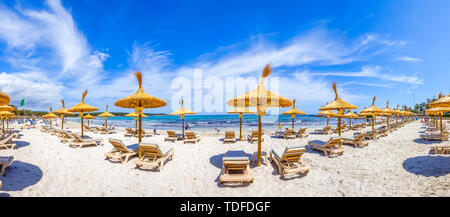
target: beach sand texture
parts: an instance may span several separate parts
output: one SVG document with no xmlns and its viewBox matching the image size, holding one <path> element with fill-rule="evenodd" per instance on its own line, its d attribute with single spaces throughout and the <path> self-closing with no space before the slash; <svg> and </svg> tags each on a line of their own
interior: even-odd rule
<svg viewBox="0 0 450 217">
<path fill-rule="evenodd" d="M 174 160 L 168 161 L 161 172 L 136 169 L 133 158 L 126 164 L 116 163 L 105 159 L 104 153 L 110 151 L 112 147 L 107 138 L 119 138 L 127 145 L 137 144 L 137 138 L 123 137 L 123 129 L 118 129 L 120 133 L 105 135 L 90 133 L 85 133 L 94 138 L 103 138 L 104 146 L 76 149 L 60 142 L 59 138 L 35 129 L 21 130 L 22 137 L 15 140 L 18 147 L 14 150 L 0 150 L 0 156 L 14 155 L 15 161 L 6 171 L 6 176 L 0 177 L 4 185 L 0 191 L 0 196 L 177 196 L 255 196 L 259 197 L 272 196 L 430 196 L 450 196 L 450 155 L 433 155 L 429 148 L 437 142 L 421 142 L 419 135 L 425 125 L 415 121 L 376 141 L 370 141 L 368 147 L 360 148 L 344 145 L 344 156 L 329 158 L 318 152 L 307 149 L 302 159 L 312 167 L 308 175 L 287 179 L 281 178 L 274 163 L 257 167 L 251 164 L 251 171 L 254 177 L 254 183 L 243 187 L 223 187 L 218 184 L 223 154 L 230 150 L 242 150 L 251 155 L 257 150 L 257 143 L 252 144 L 246 141 L 229 144 L 222 144 L 224 132 L 217 135 L 212 132 L 201 132 L 201 141 L 197 144 L 185 144 L 181 141 L 164 143 L 165 131 L 158 131 L 162 135 L 143 138 L 143 142 L 174 145 L 175 151 Z M 331 135 L 312 135 L 303 139 L 287 140 L 271 137 L 268 131 L 262 146 L 264 151 L 269 151 L 273 148 L 294 144 L 307 145 L 308 141 L 316 139 L 327 140 Z M 79 124 L 67 123 L 68 127 L 79 133 Z M 344 132 L 342 137 L 353 137 L 353 131 Z M 245 129 L 246 135 L 251 129 Z M 314 128 L 307 131 L 313 132 Z"/>
</svg>

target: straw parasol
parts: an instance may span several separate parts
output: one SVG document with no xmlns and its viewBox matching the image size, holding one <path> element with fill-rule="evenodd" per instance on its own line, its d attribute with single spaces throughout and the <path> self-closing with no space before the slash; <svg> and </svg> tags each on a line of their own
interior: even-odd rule
<svg viewBox="0 0 450 217">
<path fill-rule="evenodd" d="M 439 99 L 429 103 L 430 104 L 428 104 L 430 108 L 439 107 L 450 107 L 450 95 L 443 96 L 442 95 L 442 93 L 440 94 L 442 97 L 439 98 Z"/>
<path fill-rule="evenodd" d="M 90 121 L 91 119 L 95 119 L 97 118 L 93 116 L 89 113 L 83 117 L 83 119 L 88 120 L 88 127 L 90 127 Z"/>
<path fill-rule="evenodd" d="M 166 106 L 167 104 L 165 101 L 145 93 L 142 86 L 142 74 L 139 72 L 135 72 L 136 77 L 138 81 L 139 87 L 136 93 L 132 95 L 116 101 L 115 106 L 126 108 L 136 109 L 136 111 L 139 116 L 139 144 L 141 143 L 142 133 L 142 116 L 144 108 L 156 108 Z M 139 150 L 139 157 L 141 157 L 141 154 Z"/>
<path fill-rule="evenodd" d="M 62 108 L 53 112 L 56 114 L 59 114 L 61 118 L 61 130 L 64 130 L 63 126 L 64 122 L 64 115 L 72 115 L 73 113 L 68 111 L 65 107 L 65 105 L 64 100 L 61 100 L 62 106 Z"/>
<path fill-rule="evenodd" d="M 84 103 L 84 100 L 88 92 L 88 90 L 85 90 L 82 96 L 81 102 L 68 110 L 71 112 L 78 112 L 81 119 L 81 134 L 82 138 L 84 136 L 83 131 L 84 133 L 83 126 L 83 112 L 89 112 L 96 111 L 99 109 L 97 108 Z"/>
<path fill-rule="evenodd" d="M 172 115 L 180 115 L 180 117 L 182 121 L 182 137 L 184 141 L 184 115 L 195 114 L 196 114 L 196 113 L 188 109 L 184 108 L 184 101 L 182 98 L 181 108 L 171 114 Z"/>
<path fill-rule="evenodd" d="M 294 98 L 293 103 L 293 108 L 287 111 L 282 113 L 284 115 L 291 115 L 292 117 L 292 129 L 294 129 L 294 120 L 297 114 L 298 115 L 302 115 L 306 114 L 306 113 L 295 108 L 295 104 L 296 100 Z"/>
<path fill-rule="evenodd" d="M 135 123 L 136 121 L 135 125 L 136 133 L 137 131 L 137 118 L 139 118 L 139 114 L 136 113 L 136 110 L 124 116 L 129 117 L 134 117 Z M 142 113 L 142 117 L 148 117 L 147 115 L 143 114 Z"/>
<path fill-rule="evenodd" d="M 262 129 L 261 116 L 266 114 L 266 107 L 288 107 L 292 106 L 291 100 L 279 96 L 269 91 L 265 87 L 264 82 L 265 78 L 271 74 L 272 72 L 270 65 L 271 64 L 267 64 L 264 69 L 260 81 L 257 88 L 240 96 L 234 98 L 227 101 L 227 105 L 237 107 L 257 107 L 258 123 L 258 161 L 257 165 L 260 166 L 261 164 L 261 143 Z"/>
<path fill-rule="evenodd" d="M 6 122 L 7 124 L 6 128 L 8 128 L 8 119 L 13 118 L 11 117 L 15 117 L 15 114 L 11 112 L 5 111 L 3 111 L 1 112 L 0 113 L 5 113 L 3 114 L 4 118 L 6 118 Z M 1 114 L 0 115 L 1 117 Z"/>
<path fill-rule="evenodd" d="M 380 109 L 374 105 L 375 99 L 376 101 L 376 96 L 374 96 L 372 104 L 369 108 L 363 109 L 365 110 L 360 111 L 360 113 L 365 114 L 370 114 L 372 117 L 372 130 L 374 130 L 374 123 L 376 119 L 375 116 L 384 113 L 383 110 Z"/>
<path fill-rule="evenodd" d="M 50 128 L 52 128 L 52 119 L 57 118 L 59 117 L 53 113 L 52 112 L 52 107 L 50 107 L 50 112 L 47 114 L 42 116 L 42 118 L 47 119 L 49 119 L 50 124 Z"/>
<path fill-rule="evenodd" d="M 107 129 L 107 119 L 108 117 L 112 117 L 116 116 L 108 112 L 108 105 L 106 105 L 106 109 L 105 112 L 99 115 L 96 116 L 99 117 L 104 117 L 105 121 L 105 126 Z"/>
<path fill-rule="evenodd" d="M 6 117 L 11 115 L 8 114 L 12 113 L 10 114 L 14 114 L 9 111 L 13 111 L 15 110 L 14 107 L 10 106 L 5 104 L 6 105 L 1 105 L 0 108 L 0 112 L 5 112 L 4 115 Z M 4 133 L 4 117 L 2 116 L 3 131 Z M 9 104 L 9 96 L 5 94 L 7 96 L 7 100 Z"/>
<path fill-rule="evenodd" d="M 14 111 L 15 110 L 14 107 L 7 105 L 1 105 L 0 107 L 0 111 Z"/>
<path fill-rule="evenodd" d="M 440 126 L 441 134 L 443 131 L 443 127 L 442 116 L 444 112 L 450 112 L 450 95 L 444 96 L 440 92 L 439 99 L 432 102 L 428 104 L 430 108 L 431 109 L 427 109 L 427 113 L 433 114 L 437 116 L 438 114 L 439 116 L 440 122 Z"/>
<path fill-rule="evenodd" d="M 7 111 L 0 111 L 0 115 L 2 122 L 2 126 L 3 130 L 2 128 L 3 134 L 5 131 L 4 120 L 8 118 L 9 117 L 14 116 L 14 113 Z"/>
<path fill-rule="evenodd" d="M 332 86 L 335 93 L 335 100 L 319 109 L 321 111 L 334 110 L 338 111 L 337 112 L 336 116 L 338 117 L 338 135 L 341 136 L 341 118 L 343 114 L 343 110 L 348 110 L 355 109 L 359 108 L 356 106 L 351 104 L 344 101 L 338 96 L 336 84 L 334 81 Z M 341 142 L 339 142 L 340 147 L 341 146 Z"/>
<path fill-rule="evenodd" d="M 348 112 L 341 117 L 348 118 L 349 120 L 349 126 L 351 130 L 351 119 L 358 118 L 359 116 L 355 114 L 351 111 Z"/>
<path fill-rule="evenodd" d="M 325 110 L 327 111 L 322 111 L 317 114 L 327 117 L 327 127 L 329 124 L 329 118 L 332 117 L 336 117 L 337 115 L 337 114 L 329 110 Z"/>
<path fill-rule="evenodd" d="M 242 122 L 243 114 L 253 114 L 255 113 L 251 111 L 244 107 L 240 107 L 236 108 L 226 113 L 233 114 L 239 114 L 240 123 L 240 127 L 239 140 L 242 141 Z"/>
<path fill-rule="evenodd" d="M 9 95 L 1 91 L 0 92 L 0 105 L 9 104 L 10 100 L 10 99 Z"/>
<path fill-rule="evenodd" d="M 383 109 L 384 114 L 387 116 L 387 126 L 389 130 L 390 126 L 390 122 L 389 124 L 390 119 L 390 115 L 393 114 L 397 113 L 396 112 L 396 111 L 391 109 L 389 106 L 389 101 L 387 101 L 387 105 L 385 109 Z"/>
</svg>

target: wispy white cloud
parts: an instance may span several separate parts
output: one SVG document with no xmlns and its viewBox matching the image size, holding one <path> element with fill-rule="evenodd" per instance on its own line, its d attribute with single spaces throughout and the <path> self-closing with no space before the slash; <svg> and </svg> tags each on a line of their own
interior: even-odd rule
<svg viewBox="0 0 450 217">
<path fill-rule="evenodd" d="M 104 77 L 106 73 L 103 68 L 103 64 L 109 56 L 107 53 L 91 50 L 87 42 L 87 39 L 77 27 L 70 12 L 63 7 L 60 0 L 46 0 L 46 8 L 39 10 L 23 8 L 19 4 L 14 8 L 9 8 L 1 4 L 0 5 L 0 41 L 6 42 L 7 50 L 3 58 L 15 68 L 15 73 L 19 72 L 25 75 L 29 75 L 38 72 L 44 77 L 48 78 L 53 83 L 60 83 L 64 86 L 74 88 L 83 83 L 86 87 L 98 85 Z M 47 106 L 48 101 L 43 101 L 37 102 L 35 106 Z M 26 95 L 25 90 L 21 93 L 19 88 L 15 93 L 18 95 Z M 61 90 L 59 87 L 54 89 L 56 96 L 61 94 L 55 91 Z"/>
<path fill-rule="evenodd" d="M 310 73 L 317 76 L 330 76 L 353 77 L 364 77 L 377 78 L 382 80 L 398 82 L 412 84 L 422 84 L 423 80 L 418 77 L 414 75 L 397 75 L 392 72 L 386 73 L 382 73 L 383 68 L 379 66 L 363 66 L 361 70 L 362 71 L 354 72 L 318 72 Z"/>
<path fill-rule="evenodd" d="M 25 108 L 30 109 L 42 109 L 47 106 L 56 104 L 61 97 L 61 93 L 64 88 L 60 82 L 55 82 L 43 76 L 43 72 L 18 73 L 10 74 L 3 72 L 0 75 L 0 84 L 1 90 L 7 93 L 11 96 L 11 103 L 17 105 L 19 104 L 21 99 L 25 97 L 26 104 Z"/>
<path fill-rule="evenodd" d="M 422 62 L 422 60 L 421 59 L 407 56 L 401 56 L 403 57 L 399 57 L 394 60 L 400 61 L 413 62 Z"/>
</svg>

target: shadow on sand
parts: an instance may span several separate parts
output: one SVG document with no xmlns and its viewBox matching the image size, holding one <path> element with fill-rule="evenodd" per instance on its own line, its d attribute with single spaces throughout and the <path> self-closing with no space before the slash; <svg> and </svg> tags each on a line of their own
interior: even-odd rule
<svg viewBox="0 0 450 217">
<path fill-rule="evenodd" d="M 30 145 L 30 143 L 25 141 L 14 141 L 15 145 L 16 143 L 15 149 L 19 149 Z"/>
<path fill-rule="evenodd" d="M 443 141 L 435 140 L 423 140 L 419 138 L 417 138 L 412 141 L 419 144 L 437 144 L 442 142 Z"/>
<path fill-rule="evenodd" d="M 446 175 L 450 173 L 450 157 L 444 156 L 420 156 L 416 157 L 410 158 L 403 162 L 403 168 L 407 171 L 414 174 L 429 177 L 433 176 L 434 177 L 438 177 Z"/>
<path fill-rule="evenodd" d="M 1 179 L 3 184 L 1 190 L 4 191 L 20 191 L 39 182 L 42 178 L 43 174 L 41 169 L 34 165 L 24 162 L 18 161 L 14 161 L 12 165 L 5 170 L 5 175 Z"/>
<path fill-rule="evenodd" d="M 11 197 L 10 194 L 6 193 L 0 193 L 0 198 L 5 197 L 3 198 L 10 197 Z M 1 190 L 1 189 L 0 188 L 0 190 Z"/>
</svg>

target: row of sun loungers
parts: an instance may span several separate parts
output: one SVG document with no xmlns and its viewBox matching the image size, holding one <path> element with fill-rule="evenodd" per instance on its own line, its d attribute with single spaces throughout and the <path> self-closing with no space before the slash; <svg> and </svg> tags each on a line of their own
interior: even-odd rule
<svg viewBox="0 0 450 217">
<path fill-rule="evenodd" d="M 0 139 L 0 149 L 14 149 L 16 145 L 13 141 L 13 139 L 17 138 L 17 133 L 5 133 L 4 135 L 3 133 Z"/>
<path fill-rule="evenodd" d="M 144 167 L 157 168 L 159 172 L 162 170 L 164 165 L 167 160 L 172 160 L 174 156 L 174 150 L 171 146 L 167 145 L 162 145 L 146 143 L 141 143 L 137 149 L 130 149 L 126 147 L 124 143 L 120 140 L 116 139 L 109 139 L 109 142 L 113 145 L 113 150 L 109 152 L 105 153 L 106 159 L 111 160 L 120 160 L 121 163 L 127 163 L 130 158 L 136 156 L 140 151 L 141 157 L 135 160 L 136 168 Z"/>
<path fill-rule="evenodd" d="M 332 131 L 332 127 L 329 125 L 326 126 L 322 129 L 317 129 L 313 132 L 316 134 L 320 134 L 327 135 L 334 133 Z"/>
<path fill-rule="evenodd" d="M 130 128 L 126 128 L 126 133 L 123 135 L 126 137 L 138 137 L 139 135 L 139 129 L 136 131 L 135 131 Z M 153 135 L 148 133 L 144 130 L 142 130 L 142 132 L 141 136 L 144 137 L 150 137 Z"/>
<path fill-rule="evenodd" d="M 8 130 L 4 133 L 0 135 L 0 149 L 13 149 L 17 146 L 16 145 L 13 141 L 13 139 L 17 139 L 19 135 L 18 132 L 13 129 L 14 128 L 8 128 L 11 130 Z M 12 165 L 14 158 L 13 156 L 0 156 L 0 176 L 4 176 L 5 174 L 5 169 L 10 166 Z M 0 190 L 2 186 L 2 184 L 1 179 L 0 181 Z"/>
<path fill-rule="evenodd" d="M 429 122 L 427 123 L 426 124 L 426 129 L 424 133 L 420 135 L 421 139 L 421 140 L 430 141 L 448 141 L 449 133 L 445 123 L 443 126 L 442 133 L 440 127 L 436 127 L 433 122 Z M 450 154 L 450 144 L 436 144 L 431 147 L 431 148 L 434 154 Z"/>
<path fill-rule="evenodd" d="M 81 138 L 78 134 L 71 132 L 70 133 L 62 130 L 55 130 L 57 129 L 50 130 L 46 129 L 48 130 L 40 130 L 43 132 L 51 133 L 51 135 L 55 135 L 59 137 L 61 142 L 64 143 L 68 143 L 69 147 L 78 148 L 82 148 L 88 146 L 99 146 L 103 144 L 103 140 L 101 139 L 97 139 L 91 138 L 87 139 L 85 138 Z"/>
<path fill-rule="evenodd" d="M 92 127 L 88 127 L 87 125 L 84 125 L 84 130 L 88 131 L 86 132 L 91 132 L 103 134 L 110 134 L 115 133 L 115 131 L 107 129 L 106 127 L 100 127 L 96 126 Z"/>
<path fill-rule="evenodd" d="M 306 131 L 307 128 L 302 128 L 297 131 L 299 132 L 295 132 L 294 129 L 289 129 L 284 132 L 283 137 L 285 139 L 291 139 L 300 138 L 304 138 L 308 137 L 309 134 Z"/>
</svg>

